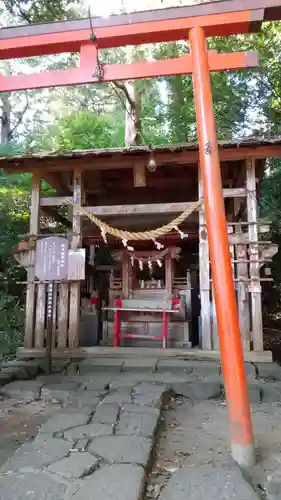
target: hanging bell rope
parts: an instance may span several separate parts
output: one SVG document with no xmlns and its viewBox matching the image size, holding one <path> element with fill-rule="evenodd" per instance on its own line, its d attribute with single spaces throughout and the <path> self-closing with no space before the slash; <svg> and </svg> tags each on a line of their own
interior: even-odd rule
<svg viewBox="0 0 281 500">
<path fill-rule="evenodd" d="M 154 230 L 150 230 L 142 232 L 132 232 L 112 227 L 102 221 L 90 212 L 85 208 L 75 203 L 70 199 L 66 199 L 64 203 L 72 205 L 75 208 L 77 212 L 86 216 L 97 226 L 98 226 L 103 234 L 109 234 L 113 236 L 122 240 L 132 241 L 141 240 L 153 240 L 169 233 L 174 230 L 175 226 L 179 226 L 182 222 L 188 218 L 191 213 L 198 210 L 203 203 L 202 199 L 191 204 L 187 210 L 186 210 L 176 218 L 169 223 L 159 228 Z"/>
</svg>

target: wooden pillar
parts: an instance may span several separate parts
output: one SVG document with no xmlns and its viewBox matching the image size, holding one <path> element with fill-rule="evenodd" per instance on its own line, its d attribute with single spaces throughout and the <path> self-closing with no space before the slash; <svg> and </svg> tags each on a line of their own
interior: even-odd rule
<svg viewBox="0 0 281 500">
<path fill-rule="evenodd" d="M 67 338 L 68 322 L 69 300 L 69 285 L 70 284 L 66 283 L 59 284 L 58 301 L 58 347 L 63 348 L 67 347 Z"/>
<path fill-rule="evenodd" d="M 246 176 L 247 198 L 247 211 L 249 226 L 249 236 L 250 272 L 251 286 L 250 284 L 251 302 L 252 324 L 252 338 L 254 351 L 263 351 L 262 313 L 261 300 L 261 289 L 259 263 L 258 237 L 256 185 L 255 166 L 255 159 L 251 158 L 246 160 Z"/>
<path fill-rule="evenodd" d="M 69 317 L 69 329 L 68 348 L 74 348 L 78 347 L 79 343 L 80 308 L 80 297 L 81 285 L 80 281 L 70 283 Z M 81 218 L 74 207 L 73 212 L 73 222 L 72 226 L 73 234 L 71 242 L 71 248 L 76 249 L 81 247 L 82 240 L 81 229 Z M 82 201 L 82 172 L 78 169 L 74 169 L 73 190 L 73 199 L 75 204 L 81 205 Z"/>
<path fill-rule="evenodd" d="M 122 255 L 122 272 L 123 290 L 122 288 L 123 293 L 123 297 L 124 299 L 128 299 L 129 297 L 129 269 L 130 263 L 128 254 L 125 251 Z"/>
<path fill-rule="evenodd" d="M 184 326 L 183 336 L 182 347 L 186 348 L 190 348 L 191 347 L 190 336 L 190 332 L 192 325 L 192 294 L 191 273 L 190 269 L 187 269 L 186 276 L 186 280 L 185 303 L 185 312 L 184 323 L 183 328 Z"/>
<path fill-rule="evenodd" d="M 237 276 L 238 280 L 237 287 L 237 297 L 240 327 L 242 341 L 244 350 L 246 351 L 250 351 L 250 320 L 249 301 L 248 284 L 246 280 L 248 279 L 248 267 L 247 262 L 244 262 L 248 259 L 247 250 L 247 246 L 243 244 L 237 244 L 236 248 L 237 270 Z M 239 234 L 243 233 L 242 232 L 242 226 L 237 226 L 235 231 Z"/>
<path fill-rule="evenodd" d="M 26 297 L 25 320 L 25 327 L 24 348 L 30 348 L 34 347 L 33 341 L 34 333 L 34 320 L 35 310 L 36 290 L 34 281 L 35 279 L 35 256 L 36 254 L 35 249 L 30 249 L 29 254 L 29 264 L 27 274 L 27 282 L 28 280 Z M 32 180 L 31 208 L 30 219 L 30 235 L 37 235 L 39 230 L 40 214 L 40 192 L 41 182 L 39 173 L 33 173 Z"/>
<path fill-rule="evenodd" d="M 205 226 L 204 228 L 205 218 L 204 205 L 199 211 L 199 284 L 201 307 L 201 347 L 205 350 L 212 350 L 211 328 L 210 307 L 210 280 L 209 249 L 207 231 Z M 203 198 L 203 189 L 199 165 L 198 166 L 198 191 L 199 199 Z"/>
<path fill-rule="evenodd" d="M 46 301 L 46 286 L 43 282 L 37 285 L 36 313 L 35 326 L 35 348 L 43 348 L 45 340 L 45 323 L 46 317 L 45 319 Z"/>
<path fill-rule="evenodd" d="M 211 335 L 212 349 L 215 350 L 219 350 L 219 343 L 218 330 L 217 317 L 215 300 L 214 293 L 214 287 L 212 282 L 211 293 Z"/>
<path fill-rule="evenodd" d="M 165 272 L 166 290 L 167 294 L 170 299 L 172 296 L 172 286 L 173 282 L 172 261 L 171 253 L 170 252 L 166 255 L 165 260 Z"/>
</svg>

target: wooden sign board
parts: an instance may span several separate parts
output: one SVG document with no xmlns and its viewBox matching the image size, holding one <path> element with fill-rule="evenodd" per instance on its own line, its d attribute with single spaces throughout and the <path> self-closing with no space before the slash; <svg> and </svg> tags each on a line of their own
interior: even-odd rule
<svg viewBox="0 0 281 500">
<path fill-rule="evenodd" d="M 60 281 L 67 280 L 68 272 L 68 240 L 65 238 L 54 236 L 55 237 L 50 236 L 37 241 L 36 249 L 35 276 L 41 281 Z"/>
<path fill-rule="evenodd" d="M 77 249 L 73 250 L 69 250 L 68 255 L 68 280 L 73 281 L 85 280 L 85 269 L 86 257 L 86 253 L 85 249 Z"/>
</svg>

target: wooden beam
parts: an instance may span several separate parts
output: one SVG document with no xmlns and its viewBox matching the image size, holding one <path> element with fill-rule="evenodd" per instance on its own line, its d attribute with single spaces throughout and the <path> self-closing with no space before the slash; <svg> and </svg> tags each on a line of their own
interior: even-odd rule
<svg viewBox="0 0 281 500">
<path fill-rule="evenodd" d="M 70 193 L 69 189 L 65 186 L 59 173 L 51 172 L 45 172 L 45 169 L 42 173 L 42 178 L 52 187 L 56 190 L 58 195 L 62 194 L 65 195 L 69 193 L 70 195 Z"/>
<path fill-rule="evenodd" d="M 244 188 L 226 188 L 224 189 L 223 190 L 224 198 L 242 198 L 246 197 L 246 189 Z"/>
<path fill-rule="evenodd" d="M 90 212 L 98 216 L 107 216 L 130 215 L 158 214 L 175 213 L 179 213 L 185 211 L 190 206 L 194 204 L 194 201 L 190 202 L 184 203 L 171 203 L 149 204 L 123 205 L 93 206 L 84 207 Z M 68 197 L 52 197 L 48 198 L 40 198 L 40 205 L 44 207 L 58 206 L 63 204 Z M 236 197 L 246 197 L 246 190 L 243 188 L 235 188 L 233 189 L 224 189 L 224 194 L 225 198 Z"/>
<path fill-rule="evenodd" d="M 27 280 L 28 282 L 26 295 L 25 318 L 25 330 L 24 345 L 27 349 L 33 347 L 35 305 L 36 296 L 35 293 L 36 292 L 34 280 L 35 280 L 35 264 L 36 252 L 33 248 L 29 253 L 29 264 L 27 274 Z M 30 225 L 29 230 L 31 235 L 35 235 L 39 233 L 40 213 L 39 205 L 41 182 L 39 173 L 32 175 L 32 187 L 31 202 Z"/>
<path fill-rule="evenodd" d="M 258 232 L 257 217 L 257 202 L 255 166 L 255 159 L 249 158 L 246 162 L 246 175 L 247 197 L 247 217 L 250 224 L 248 229 L 250 244 L 249 248 L 250 256 L 250 272 L 251 284 L 250 288 L 251 296 L 252 328 L 253 346 L 255 351 L 263 351 L 262 313 L 261 300 L 261 290 L 259 266 Z"/>
<path fill-rule="evenodd" d="M 77 282 L 72 282 L 70 286 L 69 316 L 69 333 L 68 344 L 69 348 L 74 348 L 78 347 L 79 343 L 80 308 L 80 297 L 81 285 L 79 281 Z M 71 249 L 78 249 L 81 245 L 81 216 L 77 213 L 75 207 L 73 210 L 73 221 L 72 228 L 74 235 L 71 242 Z M 82 184 L 83 182 L 82 174 L 80 170 L 74 169 L 73 186 L 73 199 L 75 203 L 80 205 L 82 204 L 83 188 Z"/>
<path fill-rule="evenodd" d="M 126 205 L 99 206 L 93 207 L 87 207 L 88 211 L 98 216 L 107 216 L 130 215 L 143 215 L 147 214 L 151 215 L 154 214 L 179 213 L 184 211 L 195 202 L 191 202 L 189 203 L 172 203 L 154 204 Z"/>
<path fill-rule="evenodd" d="M 85 155 L 78 156 L 70 159 L 63 155 L 55 157 L 43 157 L 40 162 L 36 159 L 31 157 L 17 158 L 12 163 L 11 159 L 0 159 L 0 168 L 3 168 L 6 173 L 32 172 L 42 168 L 49 173 L 44 175 L 45 180 L 56 188 L 52 182 L 56 183 L 58 179 L 51 181 L 50 174 L 56 171 L 72 171 L 74 167 L 79 167 L 85 170 L 103 170 L 122 169 L 127 168 L 132 169 L 134 164 L 135 158 L 133 150 L 130 154 L 122 155 L 120 150 L 109 149 L 108 152 L 111 157 L 107 157 L 103 161 L 100 155 L 101 151 L 99 150 L 92 151 Z M 225 147 L 222 142 L 219 146 L 220 162 L 227 162 L 243 160 L 247 158 L 263 159 L 276 157 L 281 159 L 281 144 L 241 146 Z M 196 149 L 192 150 L 162 152 L 155 150 L 154 155 L 157 165 L 170 165 L 174 167 L 185 165 L 187 169 L 194 167 L 199 162 L 199 154 Z M 142 153 L 143 161 L 148 161 L 149 156 L 149 152 L 145 147 L 135 148 Z M 64 185 L 63 192 L 57 194 L 67 194 Z"/>
<path fill-rule="evenodd" d="M 39 168 L 47 170 L 48 174 L 44 174 L 44 178 L 50 179 L 50 184 L 56 188 L 55 184 L 56 180 L 51 181 L 49 174 L 57 171 L 71 171 L 74 167 L 78 166 L 84 170 L 94 170 L 131 169 L 133 168 L 135 157 L 133 153 L 122 156 L 118 150 L 107 150 L 112 156 L 103 161 L 98 150 L 82 156 L 70 159 L 65 156 L 51 157 L 43 157 L 40 162 L 31 157 L 22 159 L 18 157 L 12 164 L 11 159 L 0 159 L 0 166 L 4 171 L 8 173 L 31 172 Z M 245 146 L 224 148 L 222 143 L 219 148 L 220 162 L 227 162 L 243 160 L 247 158 L 263 159 L 275 157 L 280 159 L 281 155 L 281 145 L 277 144 L 260 146 Z M 185 165 L 187 169 L 194 167 L 199 162 L 199 154 L 196 149 L 188 151 L 171 151 L 163 153 L 155 150 L 154 155 L 157 165 L 170 165 L 174 167 Z M 146 149 L 138 148 L 142 152 L 144 162 L 148 161 L 149 153 Z M 64 185 L 63 194 L 65 194 L 66 189 Z"/>
<path fill-rule="evenodd" d="M 40 206 L 43 207 L 62 206 L 66 201 L 68 199 L 74 200 L 72 196 L 69 197 L 65 196 L 57 196 L 55 197 L 46 197 L 40 198 Z"/>
<path fill-rule="evenodd" d="M 142 163 L 138 163 L 134 165 L 133 169 L 134 183 L 134 187 L 146 187 L 146 165 Z"/>
</svg>

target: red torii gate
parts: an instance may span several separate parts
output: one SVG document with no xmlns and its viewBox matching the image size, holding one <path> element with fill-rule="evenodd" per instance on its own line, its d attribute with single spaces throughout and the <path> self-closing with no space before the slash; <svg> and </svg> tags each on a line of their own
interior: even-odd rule
<svg viewBox="0 0 281 500">
<path fill-rule="evenodd" d="M 85 84 L 184 74 L 192 74 L 195 99 L 200 155 L 200 164 L 204 190 L 204 200 L 212 269 L 221 353 L 228 406 L 233 459 L 243 466 L 254 465 L 255 457 L 253 435 L 237 309 L 230 257 L 221 175 L 210 79 L 210 71 L 219 71 L 258 66 L 258 57 L 255 52 L 219 54 L 206 49 L 206 37 L 258 32 L 263 21 L 281 19 L 281 0 L 260 0 L 258 10 L 255 0 L 227 0 L 193 6 L 112 16 L 107 19 L 96 18 L 45 24 L 0 29 L 0 59 L 7 59 L 46 55 L 67 52 L 80 52 L 80 68 L 25 75 L 0 76 L 0 92 L 60 86 Z M 191 53 L 178 59 L 100 66 L 98 56 L 98 49 L 178 40 L 189 38 Z"/>
</svg>

